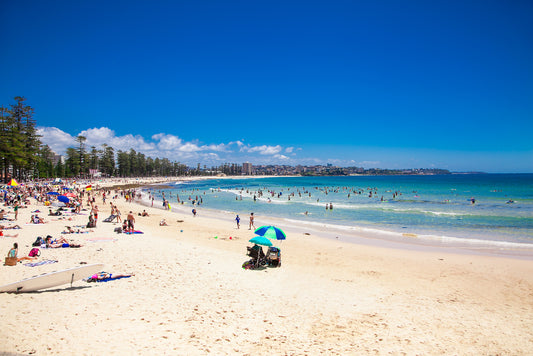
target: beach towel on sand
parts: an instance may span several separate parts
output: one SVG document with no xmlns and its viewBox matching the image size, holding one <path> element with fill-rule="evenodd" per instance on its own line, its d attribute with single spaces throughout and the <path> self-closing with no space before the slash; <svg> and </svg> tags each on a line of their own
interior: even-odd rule
<svg viewBox="0 0 533 356">
<path fill-rule="evenodd" d="M 136 230 L 132 232 L 130 231 L 124 231 L 125 234 L 144 234 L 144 232 L 137 230 Z"/>
<path fill-rule="evenodd" d="M 49 264 L 56 263 L 59 261 L 55 260 L 43 260 L 43 261 L 32 263 L 27 263 L 23 265 L 29 267 L 34 267 Z"/>
</svg>

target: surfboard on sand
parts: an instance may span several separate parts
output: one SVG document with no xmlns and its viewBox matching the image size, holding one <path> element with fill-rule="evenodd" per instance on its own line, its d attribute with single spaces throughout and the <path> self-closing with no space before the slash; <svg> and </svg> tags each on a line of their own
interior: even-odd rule
<svg viewBox="0 0 533 356">
<path fill-rule="evenodd" d="M 73 282 L 90 276 L 98 272 L 103 270 L 103 264 L 92 264 L 59 271 L 56 271 L 39 275 L 24 279 L 17 282 L 1 286 L 0 287 L 0 292 L 30 292 L 62 285 L 70 283 L 72 287 Z"/>
</svg>

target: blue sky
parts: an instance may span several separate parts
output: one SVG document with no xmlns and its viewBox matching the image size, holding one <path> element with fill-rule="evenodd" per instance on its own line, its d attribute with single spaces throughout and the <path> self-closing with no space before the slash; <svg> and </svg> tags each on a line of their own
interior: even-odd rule
<svg viewBox="0 0 533 356">
<path fill-rule="evenodd" d="M 34 110 L 43 141 L 61 154 L 80 133 L 88 138 L 87 144 L 99 147 L 103 142 L 123 151 L 131 148 L 149 155 L 167 158 L 192 165 L 249 162 L 260 164 L 332 164 L 387 168 L 445 168 L 456 171 L 478 170 L 490 172 L 533 172 L 533 1 L 107 1 L 21 1 L 0 4 L 0 32 L 2 40 L 0 104 L 11 104 L 15 95 L 25 96 Z"/>
</svg>

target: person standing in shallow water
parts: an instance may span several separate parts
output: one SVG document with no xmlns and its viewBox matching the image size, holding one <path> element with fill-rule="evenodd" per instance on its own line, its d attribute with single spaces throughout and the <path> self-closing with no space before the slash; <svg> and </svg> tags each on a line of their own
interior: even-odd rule
<svg viewBox="0 0 533 356">
<path fill-rule="evenodd" d="M 255 230 L 254 219 L 254 213 L 251 213 L 250 216 L 249 230 L 253 229 L 252 228 L 252 226 Z"/>
</svg>

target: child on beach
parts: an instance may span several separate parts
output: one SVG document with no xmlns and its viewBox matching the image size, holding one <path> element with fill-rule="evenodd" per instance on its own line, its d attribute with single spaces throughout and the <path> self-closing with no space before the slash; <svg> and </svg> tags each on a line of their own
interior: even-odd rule
<svg viewBox="0 0 533 356">
<path fill-rule="evenodd" d="M 240 229 L 240 219 L 239 215 L 236 215 L 235 222 L 236 220 L 237 228 Z"/>
</svg>

